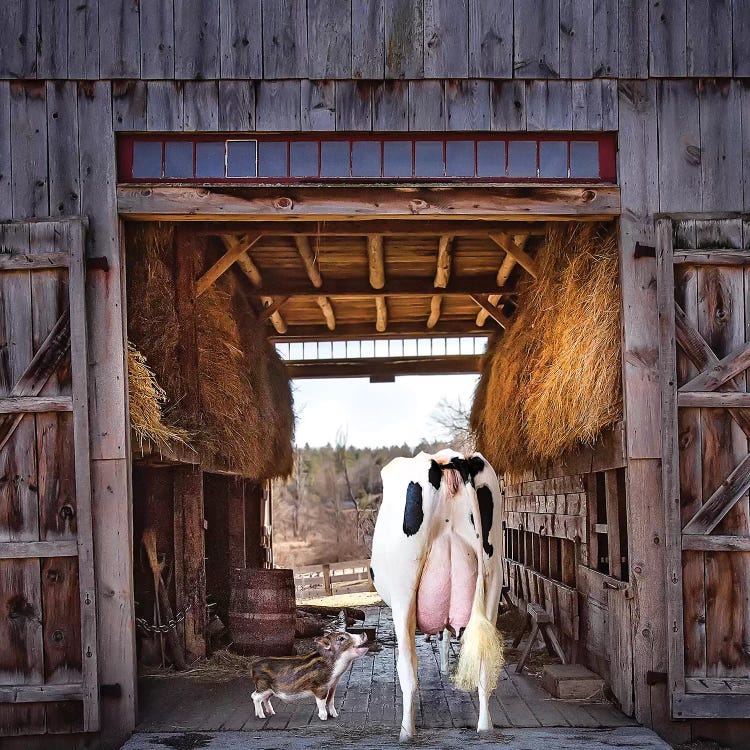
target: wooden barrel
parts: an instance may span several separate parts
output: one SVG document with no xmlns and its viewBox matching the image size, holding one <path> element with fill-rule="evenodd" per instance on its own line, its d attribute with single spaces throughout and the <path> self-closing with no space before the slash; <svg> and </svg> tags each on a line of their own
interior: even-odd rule
<svg viewBox="0 0 750 750">
<path fill-rule="evenodd" d="M 294 578 L 292 569 L 235 569 L 232 574 L 230 599 L 229 624 L 234 644 L 233 649 L 244 655 L 279 656 L 294 654 L 295 615 L 296 611 Z"/>
</svg>

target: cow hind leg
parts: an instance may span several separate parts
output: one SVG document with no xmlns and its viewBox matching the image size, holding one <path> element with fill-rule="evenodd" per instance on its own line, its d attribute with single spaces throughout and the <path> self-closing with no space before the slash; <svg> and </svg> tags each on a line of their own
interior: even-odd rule
<svg viewBox="0 0 750 750">
<path fill-rule="evenodd" d="M 416 626 L 415 602 L 411 601 L 408 607 L 402 608 L 393 607 L 394 628 L 398 645 L 398 653 L 397 668 L 403 700 L 401 729 L 399 739 L 402 743 L 413 738 L 415 731 L 413 708 L 414 697 L 417 684 L 417 659 L 414 639 Z"/>
<path fill-rule="evenodd" d="M 489 699 L 491 692 L 487 684 L 487 669 L 483 663 L 480 672 L 480 678 L 478 687 L 479 713 L 477 732 L 489 731 L 493 728 L 493 724 L 489 709 Z M 485 615 L 492 624 L 496 624 L 497 614 L 499 605 L 501 585 L 501 574 L 493 574 L 488 577 L 485 604 Z"/>
</svg>

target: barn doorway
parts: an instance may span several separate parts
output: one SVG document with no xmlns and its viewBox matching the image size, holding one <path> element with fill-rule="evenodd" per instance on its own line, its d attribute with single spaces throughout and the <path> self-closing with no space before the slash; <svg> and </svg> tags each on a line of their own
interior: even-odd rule
<svg viewBox="0 0 750 750">
<path fill-rule="evenodd" d="M 235 321 L 251 318 L 266 325 L 269 341 L 284 360 L 289 378 L 367 377 L 372 383 L 386 383 L 407 375 L 478 373 L 486 342 L 512 325 L 524 287 L 537 276 L 540 252 L 551 226 L 572 221 L 598 222 L 616 217 L 619 202 L 617 188 L 464 188 L 349 188 L 242 189 L 225 192 L 120 186 L 119 197 L 129 260 L 137 255 L 134 238 L 147 232 L 167 233 L 174 263 L 174 304 L 182 316 L 208 290 L 223 283 Z M 164 446 L 141 443 L 133 462 L 174 471 L 180 477 L 171 494 L 184 498 L 173 509 L 183 541 L 165 552 L 183 558 L 182 600 L 174 582 L 168 594 L 175 612 L 181 612 L 190 584 L 213 581 L 217 592 L 207 592 L 208 614 L 187 611 L 181 636 L 188 659 L 215 649 L 208 627 L 213 615 L 227 610 L 221 592 L 223 561 L 240 558 L 222 543 L 241 547 L 245 565 L 272 566 L 273 528 L 267 474 L 251 475 L 232 466 L 231 440 L 221 460 L 207 463 L 188 448 L 189 438 Z M 187 677 L 144 676 L 140 684 L 141 730 L 257 729 L 243 678 L 192 679 Z M 355 665 L 345 692 L 343 725 L 354 727 L 375 723 L 386 731 L 400 720 L 392 627 L 386 609 L 367 608 L 363 625 L 376 630 L 382 649 Z M 498 692 L 495 721 L 497 726 L 615 726 L 631 722 L 608 702 L 583 711 L 574 703 L 551 706 L 539 686 L 509 674 Z M 472 726 L 476 712 L 470 697 L 454 692 L 446 675 L 440 675 L 437 643 L 420 642 L 421 713 L 424 727 Z M 312 707 L 294 703 L 267 720 L 267 728 L 296 728 L 312 723 Z M 217 504 L 219 496 L 243 509 L 236 514 Z M 204 520 L 208 523 L 200 547 L 193 536 Z M 531 565 L 542 560 L 530 540 Z M 185 358 L 184 348 L 176 349 L 175 358 Z M 184 497 L 200 504 L 198 512 Z M 513 593 L 522 599 L 520 584 Z"/>
</svg>

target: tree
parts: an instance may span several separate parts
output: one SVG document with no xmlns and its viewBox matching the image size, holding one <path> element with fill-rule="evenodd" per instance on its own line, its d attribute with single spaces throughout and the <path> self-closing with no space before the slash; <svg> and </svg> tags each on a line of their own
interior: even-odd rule
<svg viewBox="0 0 750 750">
<path fill-rule="evenodd" d="M 475 439 L 470 427 L 470 407 L 463 404 L 460 398 L 453 402 L 444 397 L 439 403 L 431 418 L 433 422 L 441 432 L 441 436 L 453 449 L 466 454 L 474 452 L 475 448 Z"/>
</svg>

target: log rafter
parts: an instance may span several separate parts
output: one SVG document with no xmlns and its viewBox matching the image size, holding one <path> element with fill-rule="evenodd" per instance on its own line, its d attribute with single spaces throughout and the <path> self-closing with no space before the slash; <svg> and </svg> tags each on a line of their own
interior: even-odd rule
<svg viewBox="0 0 750 750">
<path fill-rule="evenodd" d="M 506 254 L 498 270 L 496 281 L 498 287 L 502 287 L 507 283 L 510 276 L 517 263 L 516 257 L 506 251 Z M 478 312 L 475 323 L 479 326 L 483 326 L 489 316 L 488 311 L 483 308 Z M 530 235 L 528 234 L 520 234 L 515 237 L 515 243 L 517 247 L 524 249 Z M 491 294 L 488 299 L 489 304 L 496 306 L 500 303 L 503 295 L 497 294 Z"/>
<path fill-rule="evenodd" d="M 447 287 L 450 278 L 452 266 L 452 246 L 454 237 L 451 235 L 442 235 L 439 240 L 436 272 L 434 280 L 434 287 L 443 289 Z M 442 305 L 442 296 L 438 295 L 433 295 L 431 301 L 431 311 L 427 323 L 427 328 L 433 328 L 438 322 L 440 317 Z"/>
<path fill-rule="evenodd" d="M 367 249 L 369 272 L 369 283 L 372 288 L 378 290 L 383 289 L 385 285 L 385 264 L 383 240 L 383 235 L 368 235 L 367 242 Z M 386 299 L 384 295 L 375 296 L 376 330 L 381 333 L 386 331 L 388 313 Z"/>
<path fill-rule="evenodd" d="M 294 238 L 298 252 L 302 259 L 307 274 L 313 286 L 317 289 L 323 286 L 323 281 L 317 261 L 316 255 L 311 246 L 307 236 L 297 234 Z M 336 327 L 336 319 L 332 304 L 327 296 L 323 295 L 316 296 L 316 302 L 320 309 L 326 323 L 328 330 L 333 331 Z"/>
</svg>

